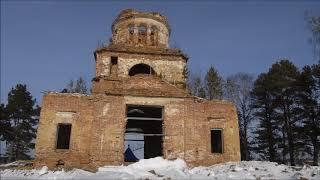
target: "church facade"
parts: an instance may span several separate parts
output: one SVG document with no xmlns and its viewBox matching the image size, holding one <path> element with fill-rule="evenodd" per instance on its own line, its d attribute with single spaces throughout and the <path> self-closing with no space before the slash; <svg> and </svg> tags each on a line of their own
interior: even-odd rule
<svg viewBox="0 0 320 180">
<path fill-rule="evenodd" d="M 61 167 L 72 167 L 92 169 L 105 165 L 121 165 L 143 159 L 161 156 L 167 159 L 183 158 L 190 166 L 207 165 L 229 161 L 240 161 L 239 133 L 236 109 L 232 103 L 221 100 L 207 100 L 192 96 L 186 91 L 186 69 L 188 57 L 178 49 L 168 47 L 171 30 L 166 17 L 154 12 L 142 12 L 130 9 L 121 12 L 112 25 L 112 37 L 109 45 L 99 48 L 94 52 L 96 67 L 96 72 L 92 82 L 92 94 L 65 93 L 49 92 L 44 94 L 36 142 L 35 159 L 34 166 L 39 167 L 45 165 L 50 168 Z"/>
</svg>

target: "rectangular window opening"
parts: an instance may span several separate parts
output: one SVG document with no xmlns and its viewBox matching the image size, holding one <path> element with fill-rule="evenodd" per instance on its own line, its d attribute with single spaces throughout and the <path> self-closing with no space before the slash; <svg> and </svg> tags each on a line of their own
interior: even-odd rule
<svg viewBox="0 0 320 180">
<path fill-rule="evenodd" d="M 58 130 L 57 128 L 58 133 L 57 136 L 57 140 L 56 149 L 69 149 L 70 141 L 71 129 L 72 125 L 70 124 L 58 124 Z"/>
<path fill-rule="evenodd" d="M 222 129 L 211 129 L 211 152 L 214 153 L 223 153 L 223 148 Z"/>
<path fill-rule="evenodd" d="M 111 56 L 111 64 L 113 65 L 117 65 L 118 63 L 118 57 L 114 56 Z"/>
<path fill-rule="evenodd" d="M 127 105 L 127 121 L 125 134 L 124 153 L 125 158 L 124 159 L 125 162 L 135 162 L 141 159 L 145 159 L 157 157 L 163 155 L 163 149 L 162 145 L 163 139 L 163 133 L 162 129 L 163 125 L 162 114 L 163 107 L 150 106 L 132 105 Z"/>
</svg>

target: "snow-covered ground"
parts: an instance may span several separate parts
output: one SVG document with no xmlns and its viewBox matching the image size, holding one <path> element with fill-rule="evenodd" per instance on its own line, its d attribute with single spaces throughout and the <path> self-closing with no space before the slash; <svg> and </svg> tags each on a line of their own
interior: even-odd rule
<svg viewBox="0 0 320 180">
<path fill-rule="evenodd" d="M 0 179 L 320 179 L 320 167 L 314 166 L 292 167 L 275 163 L 259 161 L 253 161 L 231 162 L 215 165 L 208 167 L 202 167 L 188 168 L 183 160 L 179 159 L 173 161 L 169 161 L 159 157 L 155 158 L 142 160 L 138 162 L 127 166 L 107 166 L 99 168 L 97 172 L 95 173 L 90 172 L 78 169 L 74 169 L 69 171 L 59 170 L 61 171 L 49 171 L 47 167 L 43 167 L 40 169 L 22 170 L 8 169 L 0 170 L 1 177 Z M 4 168 L 3 164 L 1 167 Z"/>
</svg>

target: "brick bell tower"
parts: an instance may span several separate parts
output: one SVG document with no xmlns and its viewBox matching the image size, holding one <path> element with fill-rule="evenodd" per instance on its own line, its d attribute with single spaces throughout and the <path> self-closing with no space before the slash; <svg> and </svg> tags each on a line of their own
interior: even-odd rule
<svg viewBox="0 0 320 180">
<path fill-rule="evenodd" d="M 115 20 L 112 25 L 112 37 L 109 45 L 98 49 L 94 52 L 96 64 L 96 74 L 93 80 L 93 94 L 97 94 L 102 93 L 128 95 L 132 93 L 136 95 L 138 93 L 141 95 L 145 94 L 150 95 L 150 93 L 156 96 L 160 95 L 162 96 L 179 93 L 179 91 L 186 96 L 185 89 L 186 80 L 184 74 L 188 57 L 178 49 L 169 48 L 170 27 L 166 18 L 159 13 L 151 12 L 140 12 L 132 9 L 128 9 L 122 11 Z M 160 88 L 161 84 L 153 82 L 157 79 L 179 88 L 177 93 L 177 88 L 171 90 L 167 88 Z M 138 81 L 144 81 L 144 83 L 151 83 L 148 86 L 139 87 Z"/>
</svg>

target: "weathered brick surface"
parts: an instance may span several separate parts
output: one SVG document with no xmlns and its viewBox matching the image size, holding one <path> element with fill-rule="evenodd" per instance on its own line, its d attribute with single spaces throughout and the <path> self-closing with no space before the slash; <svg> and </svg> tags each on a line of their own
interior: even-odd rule
<svg viewBox="0 0 320 180">
<path fill-rule="evenodd" d="M 101 50 L 96 53 L 96 77 L 103 76 L 110 76 L 110 70 L 111 56 L 115 56 L 118 57 L 118 66 L 117 77 L 129 77 L 128 73 L 131 68 L 135 65 L 141 63 L 147 64 L 153 68 L 158 76 L 160 76 L 165 80 L 173 84 L 180 84 L 178 83 L 184 84 L 186 80 L 183 75 L 183 71 L 186 65 L 186 59 L 181 55 L 176 55 L 172 53 L 166 54 L 167 55 L 162 55 L 158 52 L 154 54 L 143 54 L 140 52 L 128 52 L 130 51 L 122 52 L 114 52 L 114 50 L 106 50 Z"/>
<path fill-rule="evenodd" d="M 105 165 L 119 165 L 124 164 L 124 139 L 126 123 L 126 105 L 150 105 L 163 107 L 163 156 L 168 159 L 183 158 L 190 166 L 207 165 L 228 161 L 240 161 L 239 133 L 236 109 L 230 102 L 216 100 L 210 101 L 190 96 L 185 89 L 183 71 L 187 58 L 181 53 L 173 49 L 166 49 L 161 46 L 150 48 L 148 44 L 138 49 L 122 46 L 120 36 L 114 35 L 114 42 L 119 45 L 112 44 L 95 52 L 96 62 L 96 76 L 93 80 L 92 95 L 86 95 L 67 93 L 48 93 L 44 96 L 37 136 L 35 167 L 46 165 L 50 168 L 55 168 L 59 160 L 65 161 L 65 167 L 74 167 L 92 169 Z M 168 30 L 164 34 L 169 32 L 169 27 L 165 18 L 159 14 L 145 13 L 140 14 L 132 11 L 125 11 L 124 16 L 120 15 L 113 25 L 113 29 L 119 33 L 122 23 L 131 21 L 148 23 L 155 21 Z M 58 123 L 72 123 L 70 150 L 57 150 L 56 147 Z M 223 129 L 223 154 L 211 154 L 210 130 L 216 128 Z M 128 73 L 131 67 L 141 62 L 149 65 L 156 71 L 156 75 L 141 75 L 129 76 Z M 110 74 L 111 56 L 118 56 L 118 63 Z M 137 18 L 152 18 L 148 20 L 142 19 L 138 21 Z"/>
<path fill-rule="evenodd" d="M 94 168 L 104 165 L 119 165 L 124 163 L 124 134 L 126 122 L 126 105 L 129 104 L 164 106 L 164 113 L 163 130 L 165 135 L 164 138 L 163 149 L 164 157 L 169 159 L 182 158 L 190 165 L 208 165 L 228 161 L 240 161 L 239 136 L 236 112 L 234 106 L 230 103 L 219 101 L 208 101 L 190 97 L 182 98 L 152 97 L 128 96 L 117 96 L 100 94 L 89 96 L 50 93 L 43 98 L 43 106 L 36 144 L 36 166 L 46 165 L 53 169 L 59 159 L 63 160 L 67 166 L 86 168 Z M 57 124 L 62 122 L 72 123 L 72 130 L 70 150 L 55 150 L 57 128 Z M 210 129 L 219 128 L 223 129 L 223 136 L 224 152 L 221 154 L 212 154 L 210 142 Z"/>
<path fill-rule="evenodd" d="M 188 97 L 190 96 L 185 89 L 180 88 L 161 79 L 162 78 L 146 75 L 138 75 L 128 78 L 119 78 L 101 77 L 94 81 L 93 84 L 92 92 L 95 94 L 101 93 L 121 95 L 147 96 L 164 97 Z"/>
<path fill-rule="evenodd" d="M 168 44 L 170 32 L 170 28 L 167 21 L 166 17 L 163 16 L 158 13 L 150 13 L 140 12 L 130 9 L 121 12 L 114 22 L 112 26 L 112 33 L 113 31 L 112 41 L 113 43 L 125 45 L 125 44 L 129 43 L 136 46 L 141 46 L 138 42 L 138 29 L 140 25 L 144 25 L 147 29 L 147 34 L 150 35 L 151 33 L 151 26 L 157 29 L 156 33 L 157 37 L 157 42 L 158 40 L 157 46 L 162 47 L 168 47 Z M 129 25 L 133 25 L 134 34 L 133 42 L 130 42 L 130 34 L 128 33 L 128 29 Z M 147 44 L 151 45 L 150 41 L 149 36 L 145 37 L 148 39 Z"/>
<path fill-rule="evenodd" d="M 82 167 L 82 164 L 89 164 L 90 155 L 91 131 L 91 126 L 93 119 L 93 108 L 90 97 L 77 94 L 69 95 L 71 94 L 61 94 L 51 93 L 44 96 L 42 105 L 41 116 L 41 120 L 40 120 L 37 134 L 36 149 L 36 166 L 46 165 L 50 167 L 54 167 L 59 159 L 64 160 L 66 166 Z M 56 150 L 57 128 L 58 123 L 72 123 L 72 128 L 71 137 L 70 150 Z"/>
</svg>

